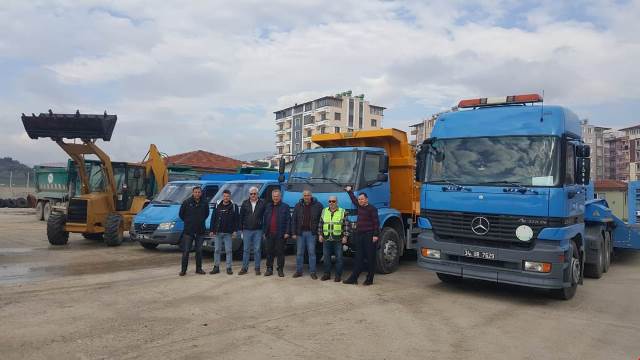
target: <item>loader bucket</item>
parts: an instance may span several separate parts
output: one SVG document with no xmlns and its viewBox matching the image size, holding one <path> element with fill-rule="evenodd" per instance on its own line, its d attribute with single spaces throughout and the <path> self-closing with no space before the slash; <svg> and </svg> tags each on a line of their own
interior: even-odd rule
<svg viewBox="0 0 640 360">
<path fill-rule="evenodd" d="M 79 114 L 57 114 L 50 112 L 29 116 L 22 114 L 22 121 L 28 136 L 32 139 L 37 139 L 41 137 L 48 137 L 56 140 L 65 138 L 70 139 L 102 139 L 109 142 L 117 120 L 117 115 L 109 115 L 105 114 L 101 115 Z"/>
</svg>

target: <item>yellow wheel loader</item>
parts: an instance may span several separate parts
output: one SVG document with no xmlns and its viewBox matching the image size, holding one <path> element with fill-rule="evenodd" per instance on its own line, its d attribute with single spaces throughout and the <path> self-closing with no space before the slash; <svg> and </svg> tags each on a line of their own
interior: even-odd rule
<svg viewBox="0 0 640 360">
<path fill-rule="evenodd" d="M 122 244 L 124 232 L 130 229 L 133 218 L 157 192 L 165 186 L 168 180 L 168 170 L 156 146 L 151 143 L 149 151 L 141 163 L 112 162 L 107 154 L 96 145 L 98 138 L 109 142 L 117 120 L 117 115 L 90 115 L 77 113 L 73 114 L 55 114 L 50 112 L 29 116 L 22 114 L 22 122 L 29 137 L 33 139 L 48 137 L 57 143 L 75 162 L 81 185 L 80 195 L 70 198 L 67 208 L 55 208 L 47 221 L 47 237 L 51 245 L 65 245 L 68 241 L 69 233 L 78 233 L 89 239 L 103 238 L 108 247 Z M 95 156 L 99 161 L 99 166 L 88 166 L 84 159 L 88 156 Z"/>
</svg>

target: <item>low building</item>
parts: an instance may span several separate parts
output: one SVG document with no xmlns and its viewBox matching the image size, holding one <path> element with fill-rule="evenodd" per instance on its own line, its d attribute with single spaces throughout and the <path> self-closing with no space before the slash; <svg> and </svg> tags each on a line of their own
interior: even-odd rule
<svg viewBox="0 0 640 360">
<path fill-rule="evenodd" d="M 187 166 L 200 171 L 210 173 L 235 173 L 239 167 L 249 164 L 242 161 L 217 154 L 201 150 L 195 150 L 197 151 L 188 152 L 165 157 L 165 163 L 169 166 Z"/>
<path fill-rule="evenodd" d="M 627 187 L 627 183 L 622 181 L 606 179 L 607 180 L 597 180 L 594 182 L 594 186 L 596 197 L 607 201 L 609 207 L 616 216 L 627 221 L 628 217 Z"/>
</svg>

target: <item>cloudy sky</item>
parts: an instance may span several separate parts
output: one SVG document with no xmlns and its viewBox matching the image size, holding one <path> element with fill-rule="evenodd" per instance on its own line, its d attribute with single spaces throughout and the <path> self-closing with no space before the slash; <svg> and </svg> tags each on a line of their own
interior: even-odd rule
<svg viewBox="0 0 640 360">
<path fill-rule="evenodd" d="M 461 98 L 545 91 L 546 103 L 565 104 L 584 117 L 601 126 L 621 127 L 640 123 L 640 1 L 408 1 L 320 0 L 246 1 L 40 1 L 2 0 L 0 10 L 0 156 L 11 156 L 29 164 L 65 160 L 63 152 L 49 140 L 28 140 L 19 118 L 20 113 L 44 112 L 51 107 L 55 112 L 107 112 L 119 115 L 113 141 L 104 147 L 118 160 L 140 160 L 152 141 L 166 154 L 202 149 L 227 155 L 275 149 L 273 111 L 309 99 L 350 89 L 387 109 L 383 126 L 403 129 L 429 115 L 452 106 Z"/>
</svg>

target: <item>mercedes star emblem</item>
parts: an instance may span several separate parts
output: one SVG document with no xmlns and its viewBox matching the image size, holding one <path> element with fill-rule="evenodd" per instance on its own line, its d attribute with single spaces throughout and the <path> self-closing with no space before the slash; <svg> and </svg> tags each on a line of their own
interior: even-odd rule
<svg viewBox="0 0 640 360">
<path fill-rule="evenodd" d="M 475 217 L 471 222 L 471 228 L 474 233 L 478 235 L 485 235 L 489 232 L 490 226 L 490 224 L 487 218 L 483 217 Z"/>
</svg>

